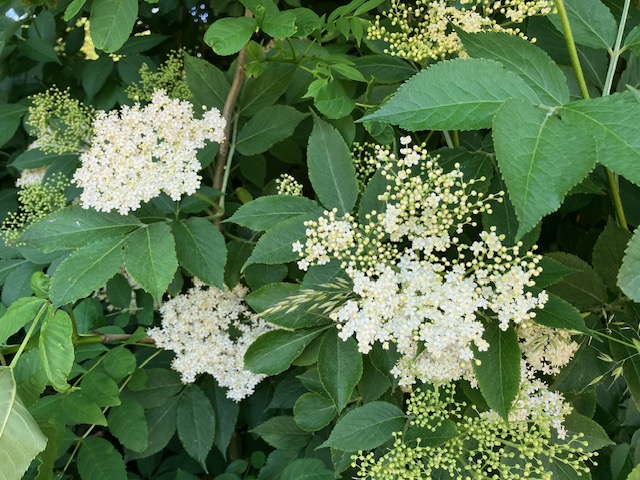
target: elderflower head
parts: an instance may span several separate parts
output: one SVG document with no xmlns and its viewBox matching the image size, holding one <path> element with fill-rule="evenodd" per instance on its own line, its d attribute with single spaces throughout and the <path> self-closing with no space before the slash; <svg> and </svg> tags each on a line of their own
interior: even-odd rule
<svg viewBox="0 0 640 480">
<path fill-rule="evenodd" d="M 389 22 L 381 21 L 379 15 L 368 31 L 368 39 L 380 39 L 390 44 L 386 53 L 418 62 L 423 62 L 430 59 L 438 60 L 457 55 L 465 56 L 462 43 L 456 32 L 456 28 L 468 33 L 487 31 L 504 32 L 526 38 L 519 28 L 502 26 L 496 16 L 501 16 L 510 24 L 520 24 L 530 16 L 550 14 L 553 10 L 553 2 L 549 0 L 463 0 L 456 2 L 449 0 L 419 0 L 412 4 L 397 0 L 392 0 L 390 10 L 382 14 Z"/>
<path fill-rule="evenodd" d="M 250 344 L 258 337 L 272 329 L 265 321 L 251 313 L 243 301 L 247 289 L 239 285 L 232 290 L 206 286 L 194 278 L 194 286 L 185 294 L 180 295 L 165 303 L 160 309 L 162 316 L 162 326 L 148 330 L 148 334 L 155 342 L 158 347 L 175 352 L 176 356 L 172 363 L 172 368 L 181 373 L 183 383 L 192 383 L 198 374 L 209 373 L 215 378 L 220 386 L 228 389 L 227 394 L 228 398 L 238 401 L 252 394 L 256 385 L 266 376 L 252 373 L 244 368 L 244 356 Z"/>
<path fill-rule="evenodd" d="M 520 325 L 517 331 L 523 356 L 532 369 L 548 375 L 555 375 L 560 373 L 561 368 L 568 364 L 573 357 L 580 345 L 571 339 L 571 334 L 566 330 L 555 329 L 538 324 L 533 321 L 527 321 Z"/>
<path fill-rule="evenodd" d="M 99 113 L 94 123 L 94 134 L 90 149 L 81 155 L 82 166 L 77 170 L 72 181 L 83 190 L 80 199 L 83 207 L 107 212 L 115 210 L 124 215 L 164 192 L 174 200 L 179 200 L 183 194 L 193 194 L 199 188 L 201 179 L 198 174 L 201 166 L 196 156 L 197 150 L 205 146 L 206 141 L 223 142 L 225 121 L 216 108 L 205 111 L 201 120 L 193 117 L 193 107 L 189 102 L 172 99 L 162 90 L 154 93 L 151 103 L 144 107 L 137 104 L 133 107 L 123 106 L 120 111 Z"/>
<path fill-rule="evenodd" d="M 15 183 L 16 187 L 25 187 L 31 185 L 37 185 L 42 183 L 48 168 L 48 165 L 46 165 L 41 167 L 32 169 L 26 169 L 22 170 L 20 176 Z"/>
<path fill-rule="evenodd" d="M 277 195 L 303 196 L 303 186 L 292 176 L 288 174 L 282 174 L 276 181 L 277 191 Z"/>
</svg>

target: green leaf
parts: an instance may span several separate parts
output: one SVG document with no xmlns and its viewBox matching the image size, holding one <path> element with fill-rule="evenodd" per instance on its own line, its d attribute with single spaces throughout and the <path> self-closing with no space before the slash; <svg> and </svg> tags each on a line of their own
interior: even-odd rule
<svg viewBox="0 0 640 480">
<path fill-rule="evenodd" d="M 124 252 L 124 262 L 127 272 L 143 289 L 159 300 L 170 284 L 178 267 L 175 242 L 170 228 L 166 223 L 158 222 L 139 229 L 127 237 Z"/>
<path fill-rule="evenodd" d="M 417 72 L 407 61 L 387 55 L 366 55 L 354 59 L 355 67 L 367 78 L 372 78 L 376 83 L 383 84 L 395 84 L 406 80 Z"/>
<path fill-rule="evenodd" d="M 328 118 L 333 119 L 337 119 L 342 118 L 350 114 L 353 110 L 355 106 L 355 102 L 352 98 L 346 91 L 342 83 L 336 79 L 332 81 L 325 82 L 313 93 L 314 103 L 315 107 L 324 115 Z"/>
<path fill-rule="evenodd" d="M 536 287 L 545 288 L 556 283 L 567 275 L 576 271 L 576 270 L 565 265 L 550 257 L 545 255 L 543 256 L 538 265 L 542 270 L 539 276 L 535 278 Z"/>
<path fill-rule="evenodd" d="M 82 80 L 83 87 L 88 97 L 93 97 L 101 90 L 114 67 L 114 61 L 107 55 L 103 55 L 95 60 L 88 62 L 83 71 Z"/>
<path fill-rule="evenodd" d="M 337 329 L 332 329 L 323 337 L 318 356 L 318 370 L 321 382 L 337 408 L 338 412 L 342 411 L 348 402 L 354 389 L 360 380 L 363 371 L 362 358 L 357 343 L 353 338 L 349 338 L 345 341 L 339 337 Z"/>
<path fill-rule="evenodd" d="M 206 461 L 207 456 L 213 445 L 215 433 L 215 426 L 216 420 L 214 411 L 208 398 L 197 385 L 190 385 L 182 394 L 178 405 L 177 416 L 177 429 L 179 437 L 187 453 L 197 460 L 201 465 L 207 472 Z"/>
<path fill-rule="evenodd" d="M 310 181 L 322 204 L 328 209 L 337 208 L 340 215 L 351 211 L 356 203 L 359 191 L 355 173 L 355 169 L 349 149 L 339 132 L 332 126 L 318 117 L 314 115 L 314 126 L 309 139 L 307 152 L 309 175 Z"/>
<path fill-rule="evenodd" d="M 293 36 L 296 32 L 296 15 L 289 11 L 278 12 L 277 10 L 272 12 L 268 12 L 265 16 L 260 27 L 267 34 L 274 38 L 285 38 Z"/>
<path fill-rule="evenodd" d="M 511 34 L 495 32 L 469 33 L 458 31 L 466 52 L 473 58 L 483 58 L 500 62 L 506 69 L 518 75 L 537 95 L 541 103 L 549 106 L 562 105 L 570 100 L 569 88 L 564 74 L 548 54 L 527 40 Z"/>
<path fill-rule="evenodd" d="M 303 196 L 274 195 L 260 197 L 242 206 L 229 218 L 224 222 L 231 222 L 255 231 L 266 231 L 291 218 L 296 216 L 314 214 L 320 217 L 323 212 L 323 208 L 316 202 Z"/>
<path fill-rule="evenodd" d="M 75 249 L 83 247 L 90 243 L 109 238 L 118 238 L 143 225 L 138 219 L 132 216 L 124 216 L 114 213 L 97 212 L 92 210 L 86 210 L 79 206 L 71 206 L 53 213 L 43 220 L 30 226 L 20 238 L 20 241 L 36 247 L 46 253 L 61 249 Z"/>
<path fill-rule="evenodd" d="M 48 384 L 48 380 L 43 368 L 38 347 L 30 350 L 23 352 L 14 368 L 14 374 L 17 387 L 17 392 L 23 403 L 28 408 L 38 400 Z"/>
<path fill-rule="evenodd" d="M 608 7 L 599 0 L 565 0 L 564 3 L 575 42 L 579 44 L 595 48 L 606 49 L 612 48 L 615 41 L 617 30 L 617 24 L 615 19 Z M 560 32 L 564 31 L 558 14 L 546 16 Z"/>
<path fill-rule="evenodd" d="M 162 43 L 169 38 L 169 36 L 155 33 L 151 33 L 143 35 L 130 37 L 122 47 L 117 51 L 118 55 L 130 56 L 134 56 L 139 53 L 145 52 Z"/>
<path fill-rule="evenodd" d="M 63 21 L 67 22 L 77 15 L 81 10 L 85 4 L 87 0 L 73 0 L 67 7 L 63 16 Z"/>
<path fill-rule="evenodd" d="M 585 441 L 589 444 L 584 447 L 584 451 L 591 452 L 599 450 L 607 446 L 615 444 L 610 439 L 604 429 L 595 421 L 579 413 L 573 412 L 565 418 L 563 425 L 566 429 L 568 438 L 574 435 L 583 435 L 581 441 Z"/>
<path fill-rule="evenodd" d="M 301 458 L 295 460 L 288 465 L 282 473 L 281 480 L 331 480 L 335 478 L 334 472 L 327 469 L 321 460 L 314 458 Z"/>
<path fill-rule="evenodd" d="M 300 215 L 280 223 L 276 227 L 272 228 L 261 236 L 250 256 L 246 261 L 242 268 L 243 270 L 250 265 L 257 263 L 270 264 L 268 265 L 291 262 L 299 258 L 298 253 L 294 252 L 292 246 L 296 241 L 304 242 L 306 238 L 306 229 L 305 222 L 309 220 L 317 220 L 318 216 L 314 214 Z"/>
<path fill-rule="evenodd" d="M 85 375 L 81 381 L 80 386 L 86 396 L 95 402 L 99 407 L 113 407 L 121 404 L 119 387 L 115 381 L 108 375 L 102 371 L 98 370 L 93 370 Z"/>
<path fill-rule="evenodd" d="M 101 409 L 94 401 L 90 399 L 80 389 L 66 394 L 63 398 L 61 403 L 61 407 L 66 417 L 72 421 L 68 423 L 74 423 L 81 424 L 107 426 L 107 421 Z"/>
<path fill-rule="evenodd" d="M 313 432 L 320 430 L 329 424 L 338 413 L 332 400 L 316 393 L 306 393 L 299 397 L 294 406 L 294 419 L 297 425 L 303 430 Z"/>
<path fill-rule="evenodd" d="M 2 465 L 2 476 L 8 480 L 18 480 L 22 478 L 34 458 L 45 449 L 47 440 L 31 415 L 23 405 L 17 394 L 15 381 L 12 368 L 0 365 L 0 465 Z"/>
<path fill-rule="evenodd" d="M 328 438 L 321 446 L 330 447 L 347 452 L 354 452 L 360 450 L 369 450 L 379 447 L 393 438 L 392 434 L 401 430 L 404 424 L 405 414 L 395 405 L 385 402 L 375 401 L 353 409 L 340 419 Z"/>
<path fill-rule="evenodd" d="M 47 315 L 41 327 L 39 339 L 39 346 L 42 365 L 51 384 L 58 392 L 66 392 L 70 387 L 67 383 L 67 379 L 73 366 L 75 356 L 72 338 L 72 324 L 69 315 L 65 312 L 61 310 L 57 310 L 54 315 Z"/>
<path fill-rule="evenodd" d="M 537 95 L 518 75 L 509 71 L 496 61 L 483 59 L 456 59 L 438 63 L 420 72 L 402 85 L 392 99 L 375 112 L 365 116 L 361 120 L 377 120 L 390 123 L 411 131 L 420 130 L 472 130 L 490 127 L 495 114 L 505 101 L 512 98 L 526 100 L 532 103 L 538 103 Z"/>
<path fill-rule="evenodd" d="M 297 450 L 306 446 L 311 438 L 311 434 L 300 429 L 291 416 L 275 416 L 260 424 L 251 431 L 258 435 L 270 445 L 276 448 L 286 450 Z"/>
<path fill-rule="evenodd" d="M 623 48 L 631 50 L 634 54 L 639 55 L 640 53 L 640 25 L 638 25 L 629 32 L 625 38 Z"/>
<path fill-rule="evenodd" d="M 241 17 L 229 17 L 216 20 L 207 30 L 204 36 L 204 40 L 214 51 L 217 55 L 231 55 L 239 52 L 242 48 L 249 40 L 256 28 L 256 22 L 255 18 Z"/>
<path fill-rule="evenodd" d="M 148 427 L 143 408 L 141 404 L 137 401 L 132 399 L 123 399 L 121 405 L 111 408 L 109 412 L 108 419 L 109 430 L 120 442 L 125 447 L 130 450 L 137 452 L 144 451 L 148 446 L 149 441 L 148 436 Z"/>
<path fill-rule="evenodd" d="M 137 400 L 147 409 L 158 407 L 165 403 L 168 398 L 172 397 L 183 389 L 184 386 L 180 379 L 180 375 L 175 371 L 163 368 L 149 368 L 142 370 L 137 370 L 134 375 L 132 381 L 128 384 L 129 390 L 124 392 L 123 396 Z M 137 378 L 139 374 L 140 383 L 134 382 Z"/>
<path fill-rule="evenodd" d="M 118 347 L 110 350 L 103 356 L 103 365 L 108 374 L 118 382 L 128 375 L 132 374 L 136 370 L 137 363 L 135 355 L 125 348 L 123 347 Z"/>
<path fill-rule="evenodd" d="M 619 294 L 617 284 L 617 279 L 624 257 L 626 248 L 632 236 L 629 232 L 618 227 L 614 220 L 610 218 L 606 226 L 593 247 L 592 264 L 596 272 L 603 280 L 609 289 Z"/>
<path fill-rule="evenodd" d="M 236 425 L 238 419 L 239 407 L 238 403 L 228 398 L 224 390 L 217 385 L 213 378 L 209 376 L 204 381 L 201 386 L 211 402 L 214 410 L 216 419 L 215 424 L 215 432 L 214 443 L 222 455 L 226 458 L 227 449 L 234 434 Z"/>
<path fill-rule="evenodd" d="M 554 294 L 549 294 L 549 299 L 543 309 L 535 311 L 534 321 L 540 324 L 551 328 L 572 330 L 588 334 L 589 332 L 585 325 L 584 320 L 579 311 L 572 305 Z"/>
<path fill-rule="evenodd" d="M 618 276 L 618 285 L 622 291 L 634 301 L 640 302 L 640 228 L 636 230 L 628 244 Z"/>
<path fill-rule="evenodd" d="M 224 106 L 230 85 L 223 72 L 217 67 L 205 60 L 184 54 L 184 65 L 187 84 L 193 95 L 195 103 L 209 107 L 214 107 L 222 110 Z"/>
<path fill-rule="evenodd" d="M 127 451 L 127 459 L 136 459 L 145 458 L 158 452 L 165 448 L 173 436 L 176 430 L 176 422 L 179 397 L 175 396 L 170 398 L 165 402 L 156 407 L 146 411 L 146 419 L 148 427 L 148 438 L 149 440 L 147 448 L 139 452 Z"/>
<path fill-rule="evenodd" d="M 286 105 L 274 105 L 265 108 L 250 118 L 248 122 L 243 125 L 238 133 L 236 147 L 239 153 L 246 156 L 256 155 L 265 152 L 277 143 L 291 136 L 297 126 L 308 114 L 303 114 L 293 107 Z"/>
<path fill-rule="evenodd" d="M 193 217 L 186 220 L 173 222 L 171 226 L 175 239 L 175 247 L 179 264 L 189 272 L 207 284 L 223 289 L 224 285 L 224 274 L 227 257 L 227 249 L 223 235 L 208 221 L 202 218 Z"/>
<path fill-rule="evenodd" d="M 598 161 L 614 172 L 619 174 L 635 184 L 640 186 L 640 162 L 627 161 L 631 158 L 638 158 L 640 154 L 640 137 L 637 126 L 636 120 L 640 114 L 640 104 L 634 101 L 627 102 L 622 94 L 615 94 L 604 97 L 577 101 L 567 104 L 559 110 L 563 119 L 579 128 L 586 134 L 594 137 L 596 142 L 596 150 L 592 153 Z"/>
<path fill-rule="evenodd" d="M 127 480 L 126 466 L 121 456 L 110 442 L 102 438 L 94 437 L 88 437 L 82 441 L 77 460 L 78 470 L 82 480 Z"/>
<path fill-rule="evenodd" d="M 35 319 L 41 309 L 46 307 L 45 300 L 34 297 L 21 298 L 12 303 L 5 313 L 0 318 L 0 344 L 6 344 L 9 337 L 16 333 L 24 326 Z"/>
<path fill-rule="evenodd" d="M 251 344 L 245 354 L 245 368 L 255 373 L 261 373 L 269 375 L 275 375 L 284 371 L 290 366 L 292 361 L 303 351 L 305 347 L 323 331 L 327 327 L 319 327 L 319 328 L 300 330 L 296 331 L 278 330 L 273 330 L 262 335 Z"/>
<path fill-rule="evenodd" d="M 50 297 L 55 307 L 73 302 L 90 294 L 105 285 L 107 281 L 117 273 L 122 263 L 122 248 L 124 241 L 121 237 L 111 238 L 107 238 L 89 244 L 73 253 L 60 263 L 51 279 Z"/>
<path fill-rule="evenodd" d="M 48 165 L 78 160 L 78 155 L 73 153 L 64 153 L 62 154 L 53 152 L 49 153 L 46 153 L 39 149 L 35 148 L 26 151 L 13 159 L 9 165 L 20 170 L 29 169 L 33 169 Z"/>
<path fill-rule="evenodd" d="M 137 0 L 93 0 L 90 19 L 91 29 L 91 36 L 95 47 L 109 53 L 113 53 L 123 46 L 129 37 L 133 29 L 134 24 L 138 16 L 138 4 Z"/>
<path fill-rule="evenodd" d="M 251 78 L 246 81 L 239 98 L 237 111 L 239 115 L 246 116 L 250 116 L 257 113 L 267 106 L 271 105 L 282 95 L 286 92 L 297 66 L 285 63 L 267 62 L 264 68 L 264 72 L 257 78 Z"/>
<path fill-rule="evenodd" d="M 0 147 L 4 146 L 13 136 L 20 124 L 22 118 L 27 110 L 26 106 L 18 104 L 2 104 L 0 107 Z"/>
<path fill-rule="evenodd" d="M 559 252 L 549 253 L 547 256 L 576 271 L 565 276 L 555 284 L 547 288 L 550 292 L 554 293 L 570 303 L 580 310 L 585 310 L 603 305 L 607 300 L 607 292 L 603 281 L 596 273 L 591 266 L 579 258 L 570 254 Z"/>
<path fill-rule="evenodd" d="M 426 427 L 412 426 L 409 428 L 403 437 L 403 442 L 412 446 L 417 444 L 420 439 L 419 446 L 437 447 L 458 436 L 456 425 L 452 420 L 446 419 L 434 429 L 433 426 Z"/>
<path fill-rule="evenodd" d="M 558 209 L 565 195 L 587 175 L 595 167 L 595 159 L 591 154 L 595 148 L 591 137 L 572 125 L 567 124 L 524 101 L 511 100 L 504 103 L 496 115 L 493 124 L 493 138 L 499 167 L 508 189 L 510 198 L 515 207 L 519 222 L 519 226 L 516 238 L 520 239 L 523 235 L 533 229 L 544 216 Z M 563 162 L 558 162 L 558 156 L 562 158 Z"/>
<path fill-rule="evenodd" d="M 475 357 L 481 364 L 473 363 L 474 369 L 480 390 L 490 408 L 506 420 L 514 400 L 519 390 L 521 372 L 520 367 L 521 355 L 517 335 L 512 327 L 502 332 L 499 322 L 493 322 L 487 325 L 483 337 L 489 344 L 488 350 L 483 352 L 475 351 Z"/>
</svg>

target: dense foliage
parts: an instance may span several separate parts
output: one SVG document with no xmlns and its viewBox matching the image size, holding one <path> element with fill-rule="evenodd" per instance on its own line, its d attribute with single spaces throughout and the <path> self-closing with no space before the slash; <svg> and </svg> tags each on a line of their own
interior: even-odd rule
<svg viewBox="0 0 640 480">
<path fill-rule="evenodd" d="M 2 241 L 0 251 L 0 479 L 154 479 L 281 480 L 351 478 L 408 479 L 640 479 L 640 77 L 640 4 L 630 0 L 385 1 L 215 0 L 208 4 L 182 0 L 11 0 L 0 6 L 0 124 Z"/>
</svg>

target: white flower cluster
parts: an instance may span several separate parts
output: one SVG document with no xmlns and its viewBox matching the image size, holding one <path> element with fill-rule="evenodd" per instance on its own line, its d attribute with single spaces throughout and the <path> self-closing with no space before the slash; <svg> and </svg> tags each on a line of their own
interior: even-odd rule
<svg viewBox="0 0 640 480">
<path fill-rule="evenodd" d="M 89 150 L 81 155 L 82 166 L 76 171 L 73 180 L 83 191 L 80 198 L 83 207 L 105 212 L 116 210 L 123 214 L 139 208 L 141 204 L 165 192 L 174 200 L 179 200 L 183 194 L 193 194 L 200 185 L 201 178 L 198 174 L 201 166 L 196 156 L 197 150 L 204 147 L 206 141 L 223 142 L 225 121 L 216 108 L 205 112 L 201 119 L 194 119 L 192 103 L 171 98 L 163 91 L 157 91 L 148 105 L 142 108 L 137 104 L 132 107 L 124 106 L 120 111 L 99 112 L 93 125 L 94 133 Z"/>
<path fill-rule="evenodd" d="M 417 380 L 440 384 L 464 378 L 473 380 L 473 347 L 485 351 L 489 346 L 482 337 L 484 332 L 483 321 L 497 321 L 503 330 L 525 323 L 530 324 L 536 309 L 543 307 L 549 297 L 544 292 L 535 295 L 526 290 L 535 284 L 533 280 L 539 273 L 539 257 L 530 252 L 520 253 L 521 243 L 511 248 L 502 244 L 504 237 L 496 234 L 495 229 L 481 232 L 476 241 L 464 243 L 459 237 L 467 225 L 475 226 L 474 216 L 489 209 L 488 201 L 496 198 L 491 195 L 485 196 L 471 188 L 473 180 L 465 182 L 459 165 L 447 173 L 420 147 L 410 145 L 410 139 L 403 138 L 400 159 L 382 149 L 379 155 L 380 165 L 390 185 L 380 199 L 387 202 L 386 213 L 368 215 L 368 224 L 360 225 L 350 213 L 339 219 L 333 210 L 314 222 L 308 222 L 306 243 L 297 242 L 292 248 L 300 255 L 299 267 L 304 270 L 311 265 L 327 263 L 331 258 L 338 258 L 353 282 L 355 296 L 330 314 L 340 330 L 341 338 L 355 337 L 362 353 L 368 353 L 376 341 L 386 348 L 393 343 L 401 356 L 392 371 L 403 387 L 413 384 Z"/>
<path fill-rule="evenodd" d="M 26 169 L 21 171 L 20 177 L 16 180 L 15 185 L 17 187 L 25 187 L 31 185 L 37 185 L 41 184 L 44 179 L 46 173 L 49 165 L 46 165 L 41 167 L 32 169 Z"/>
<path fill-rule="evenodd" d="M 569 331 L 550 328 L 536 323 L 532 321 L 522 322 L 517 331 L 519 337 L 521 350 L 524 358 L 533 370 L 541 372 L 547 375 L 555 375 L 560 373 L 561 368 L 568 364 L 579 347 L 578 343 L 572 340 L 571 335 Z"/>
<path fill-rule="evenodd" d="M 206 287 L 196 279 L 195 286 L 186 293 L 178 296 L 164 304 L 160 309 L 162 316 L 162 327 L 150 329 L 147 334 L 155 341 L 157 346 L 177 353 L 171 368 L 181 373 L 183 383 L 193 382 L 198 374 L 209 373 L 215 378 L 220 386 L 228 389 L 227 398 L 239 401 L 252 394 L 256 386 L 265 376 L 252 373 L 244 368 L 244 354 L 251 343 L 258 337 L 272 329 L 267 323 L 250 312 L 242 300 L 247 290 L 242 286 L 237 286 L 232 290 L 222 291 L 214 287 Z"/>
</svg>

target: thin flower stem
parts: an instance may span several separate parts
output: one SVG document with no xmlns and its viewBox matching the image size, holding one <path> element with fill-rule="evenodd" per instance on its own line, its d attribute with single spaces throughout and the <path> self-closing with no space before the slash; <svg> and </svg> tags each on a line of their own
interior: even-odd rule
<svg viewBox="0 0 640 480">
<path fill-rule="evenodd" d="M 622 52 L 621 49 L 622 40 L 624 35 L 624 31 L 630 6 L 631 0 L 625 0 L 623 10 L 613 51 L 610 52 L 611 58 L 604 86 L 603 97 L 610 94 L 619 58 Z"/>
<path fill-rule="evenodd" d="M 444 130 L 442 132 L 446 143 L 449 149 L 450 148 L 454 148 L 454 144 L 450 135 L 448 131 Z"/>
<path fill-rule="evenodd" d="M 226 190 L 228 183 L 230 175 L 231 169 L 231 165 L 235 151 L 238 126 L 238 117 L 236 117 L 233 123 L 232 134 L 232 138 L 224 169 L 224 174 L 222 182 L 220 189 L 222 191 L 222 195 L 219 201 L 219 209 L 218 214 L 224 213 L 224 207 Z M 220 218 L 215 221 L 220 222 Z"/>
<path fill-rule="evenodd" d="M 582 96 L 585 100 L 590 98 L 584 75 L 581 66 L 568 17 L 563 0 L 556 0 L 555 3 L 561 22 L 569 54 Z M 605 169 L 611 198 L 614 206 L 616 219 L 619 227 L 627 231 L 629 230 L 621 199 L 617 176 L 608 169 Z M 609 95 L 617 63 L 619 56 L 619 50 L 626 21 L 626 17 L 629 9 L 630 0 L 625 0 L 625 6 L 621 20 L 617 38 L 615 50 L 612 54 L 611 62 L 605 83 L 605 89 L 602 96 Z"/>
</svg>

